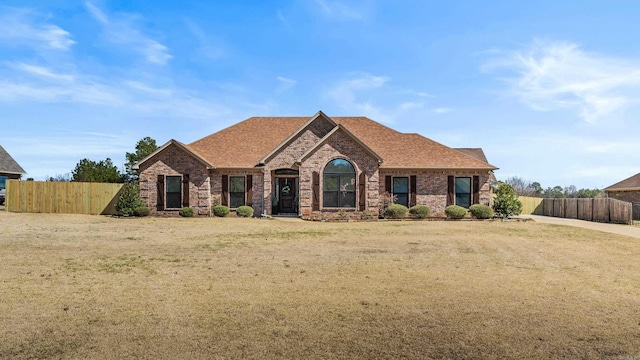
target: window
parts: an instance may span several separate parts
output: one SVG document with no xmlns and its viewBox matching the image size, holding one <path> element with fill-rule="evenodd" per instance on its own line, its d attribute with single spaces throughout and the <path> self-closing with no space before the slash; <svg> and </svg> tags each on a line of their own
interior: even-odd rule
<svg viewBox="0 0 640 360">
<path fill-rule="evenodd" d="M 455 180 L 455 199 L 456 205 L 467 208 L 471 205 L 471 177 L 456 177 Z"/>
<path fill-rule="evenodd" d="M 230 208 L 236 208 L 245 205 L 245 176 L 231 176 L 229 179 L 229 186 Z"/>
<path fill-rule="evenodd" d="M 166 208 L 182 208 L 182 176 L 166 176 Z"/>
<path fill-rule="evenodd" d="M 323 207 L 355 207 L 355 203 L 356 197 L 355 192 L 356 186 L 355 169 L 351 163 L 343 159 L 335 159 L 327 164 L 324 171 L 323 178 Z"/>
<path fill-rule="evenodd" d="M 403 205 L 407 207 L 409 206 L 409 199 L 408 192 L 409 194 L 408 181 L 408 177 L 393 177 L 393 195 L 397 197 L 395 203 Z"/>
</svg>

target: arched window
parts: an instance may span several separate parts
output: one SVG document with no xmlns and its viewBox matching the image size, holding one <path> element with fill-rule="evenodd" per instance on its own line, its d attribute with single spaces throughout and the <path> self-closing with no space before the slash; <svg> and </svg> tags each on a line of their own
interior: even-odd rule
<svg viewBox="0 0 640 360">
<path fill-rule="evenodd" d="M 356 183 L 356 174 L 353 165 L 349 162 L 343 159 L 335 159 L 328 163 L 324 169 L 323 178 L 323 207 L 355 207 L 356 193 L 355 195 Z"/>
</svg>

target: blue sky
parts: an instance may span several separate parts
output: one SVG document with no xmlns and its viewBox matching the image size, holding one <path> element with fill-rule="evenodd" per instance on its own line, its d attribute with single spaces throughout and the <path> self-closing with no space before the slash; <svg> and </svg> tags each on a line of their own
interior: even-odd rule
<svg viewBox="0 0 640 360">
<path fill-rule="evenodd" d="M 638 45 L 640 1 L 564 1 L 437 1 L 415 0 L 377 1 L 289 0 L 267 1 L 49 1 L 4 0 L 0 6 L 0 143 L 36 181 L 71 172 L 80 159 L 102 160 L 108 157 L 123 167 L 125 151 L 133 152 L 136 141 L 149 135 L 161 145 L 171 138 L 188 143 L 252 116 L 312 116 L 320 109 L 330 116 L 364 115 L 402 132 L 415 132 L 452 147 L 482 147 L 501 180 L 515 175 L 546 187 L 574 185 L 579 188 L 602 188 L 640 172 L 640 49 Z"/>
</svg>

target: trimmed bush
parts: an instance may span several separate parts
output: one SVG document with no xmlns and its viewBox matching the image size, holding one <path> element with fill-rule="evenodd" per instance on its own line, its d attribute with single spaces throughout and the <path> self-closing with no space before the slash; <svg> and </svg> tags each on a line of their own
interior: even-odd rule
<svg viewBox="0 0 640 360">
<path fill-rule="evenodd" d="M 475 204 L 471 206 L 470 205 L 469 211 L 470 211 L 472 215 L 478 219 L 489 219 L 493 217 L 494 213 L 493 209 L 490 207 L 486 205 Z"/>
<path fill-rule="evenodd" d="M 184 207 L 179 210 L 179 215 L 182 217 L 193 217 L 194 215 L 194 210 L 190 207 Z"/>
<path fill-rule="evenodd" d="M 224 205 L 218 205 L 213 208 L 213 212 L 215 216 L 220 217 L 224 217 L 228 215 L 230 211 L 228 207 Z"/>
<path fill-rule="evenodd" d="M 244 217 L 249 217 L 253 216 L 254 211 L 252 207 L 248 206 L 241 206 L 237 208 L 236 212 L 237 216 Z"/>
<path fill-rule="evenodd" d="M 464 218 L 467 214 L 468 210 L 463 207 L 455 205 L 450 205 L 445 208 L 445 214 L 449 217 L 455 219 L 460 219 Z"/>
<path fill-rule="evenodd" d="M 141 206 L 141 207 L 136 208 L 134 212 L 134 215 L 140 217 L 145 217 L 150 215 L 150 209 L 146 207 Z"/>
<path fill-rule="evenodd" d="M 388 206 L 385 212 L 385 218 L 396 219 L 400 219 L 406 216 L 408 210 L 406 206 L 399 204 L 393 204 L 389 206 Z"/>
<path fill-rule="evenodd" d="M 409 213 L 415 217 L 415 218 L 422 219 L 426 218 L 430 216 L 430 208 L 424 205 L 415 205 L 409 209 Z"/>
<path fill-rule="evenodd" d="M 129 216 L 135 215 L 135 210 L 138 208 L 143 206 L 143 203 L 140 197 L 140 192 L 138 183 L 129 183 L 124 185 L 119 194 L 117 203 L 116 204 L 116 210 L 119 214 Z"/>
<path fill-rule="evenodd" d="M 498 187 L 495 191 L 495 196 L 493 205 L 493 209 L 497 215 L 503 218 L 509 218 L 520 214 L 522 210 L 522 203 L 518 200 L 514 189 L 511 185 L 501 182 L 500 181 Z"/>
</svg>

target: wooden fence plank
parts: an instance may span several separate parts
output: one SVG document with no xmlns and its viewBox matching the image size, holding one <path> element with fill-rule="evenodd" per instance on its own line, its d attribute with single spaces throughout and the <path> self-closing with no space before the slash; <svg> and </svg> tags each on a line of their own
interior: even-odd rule
<svg viewBox="0 0 640 360">
<path fill-rule="evenodd" d="M 622 201 L 615 199 L 609 198 L 610 216 L 610 222 L 614 223 L 627 224 L 631 225 L 633 223 L 632 218 L 632 203 Z"/>
<path fill-rule="evenodd" d="M 609 214 L 608 199 L 604 198 L 593 198 L 593 221 L 600 222 L 604 222 L 608 223 L 610 221 Z"/>
<path fill-rule="evenodd" d="M 99 214 L 110 215 L 116 213 L 115 206 L 119 192 L 124 184 L 100 183 L 56 182 L 47 182 L 8 180 L 6 191 L 6 210 L 12 212 L 32 212 L 86 214 Z"/>
<path fill-rule="evenodd" d="M 566 198 L 564 204 L 565 202 L 565 218 L 576 219 L 578 218 L 578 199 L 576 198 Z"/>
<path fill-rule="evenodd" d="M 593 199 L 591 198 L 587 198 L 583 199 L 578 199 L 578 219 L 582 220 L 591 221 L 593 220 Z"/>
</svg>

